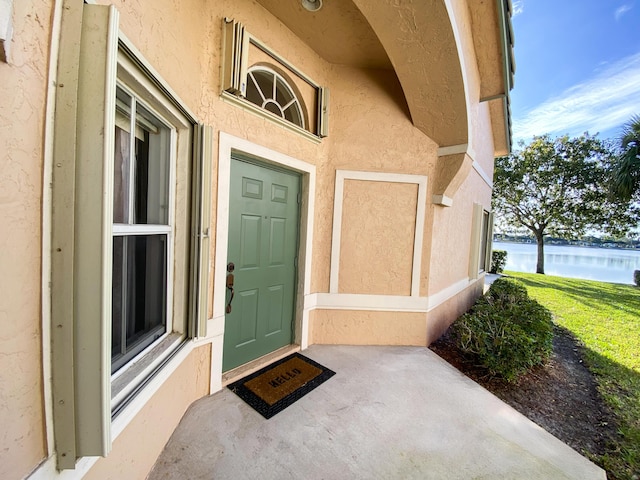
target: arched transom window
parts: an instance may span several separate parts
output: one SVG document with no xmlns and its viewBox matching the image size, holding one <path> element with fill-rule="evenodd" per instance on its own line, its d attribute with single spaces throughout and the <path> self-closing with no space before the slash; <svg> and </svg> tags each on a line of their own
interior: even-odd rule
<svg viewBox="0 0 640 480">
<path fill-rule="evenodd" d="M 249 68 L 247 82 L 246 99 L 262 108 L 305 129 L 304 117 L 301 103 L 291 87 L 282 75 L 268 68 L 260 66 Z"/>
</svg>

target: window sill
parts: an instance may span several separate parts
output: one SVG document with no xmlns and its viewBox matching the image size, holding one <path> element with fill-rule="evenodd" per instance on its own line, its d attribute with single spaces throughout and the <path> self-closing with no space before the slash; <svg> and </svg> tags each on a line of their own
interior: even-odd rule
<svg viewBox="0 0 640 480">
<path fill-rule="evenodd" d="M 112 418 L 116 417 L 166 364 L 175 354 L 179 350 L 187 343 L 184 335 L 177 333 L 172 333 L 163 338 L 155 344 L 150 346 L 146 352 L 142 352 L 138 358 L 112 376 L 112 396 L 111 400 Z"/>
<path fill-rule="evenodd" d="M 316 144 L 321 144 L 322 138 L 288 121 L 283 119 L 272 113 L 259 107 L 248 101 L 225 91 L 222 91 L 221 96 L 222 100 L 229 103 L 240 107 L 253 113 L 262 118 L 267 119 L 283 127 L 288 130 L 298 134 Z"/>
</svg>

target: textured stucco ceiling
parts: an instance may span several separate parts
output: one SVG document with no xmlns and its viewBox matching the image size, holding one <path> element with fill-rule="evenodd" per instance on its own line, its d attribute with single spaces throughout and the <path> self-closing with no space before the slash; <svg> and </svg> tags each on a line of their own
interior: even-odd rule
<svg viewBox="0 0 640 480">
<path fill-rule="evenodd" d="M 330 63 L 368 68 L 392 69 L 389 59 L 376 35 L 365 18 L 355 6 L 351 0 L 325 1 L 323 6 L 318 12 L 309 12 L 302 7 L 300 0 L 256 0 L 281 21 L 323 58 Z"/>
<path fill-rule="evenodd" d="M 475 0 L 471 2 L 435 0 L 324 0 L 322 9 L 311 13 L 302 7 L 301 0 L 255 0 L 281 21 L 323 58 L 333 64 L 393 70 L 401 85 L 414 125 L 442 147 L 472 144 L 468 121 L 467 89 L 461 51 L 466 60 L 475 59 L 480 75 L 480 99 L 489 100 L 508 96 L 512 71 L 505 72 L 504 54 L 500 36 L 504 34 L 497 8 L 501 3 L 494 0 Z M 463 36 L 470 32 L 471 43 L 460 46 L 456 35 Z M 506 140 L 499 135 L 495 142 L 502 146 Z M 500 113 L 494 108 L 496 115 L 508 117 L 508 112 Z M 507 40 L 509 49 L 513 40 L 511 35 Z"/>
</svg>

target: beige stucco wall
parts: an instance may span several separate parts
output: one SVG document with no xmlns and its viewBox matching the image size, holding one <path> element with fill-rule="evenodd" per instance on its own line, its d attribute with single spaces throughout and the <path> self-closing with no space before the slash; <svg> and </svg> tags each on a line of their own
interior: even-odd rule
<svg viewBox="0 0 640 480">
<path fill-rule="evenodd" d="M 463 54 L 468 102 L 470 110 L 469 115 L 470 133 L 473 160 L 477 162 L 488 176 L 492 179 L 493 171 L 493 164 L 495 147 L 491 130 L 491 119 L 489 109 L 489 102 L 480 102 L 481 98 L 488 79 L 480 77 L 478 54 L 484 58 L 483 66 L 490 62 L 486 58 L 492 50 L 484 44 L 490 40 L 497 34 L 493 31 L 477 32 L 480 37 L 474 39 L 472 25 L 477 19 L 472 18 L 468 3 L 463 0 L 452 0 L 451 3 L 457 25 L 458 37 Z M 478 5 L 474 5 L 475 9 L 480 8 L 486 16 L 492 13 L 483 9 Z M 493 19 L 489 23 L 497 29 L 497 25 Z M 482 46 L 478 51 L 476 45 Z M 493 85 L 489 88 L 497 88 Z M 500 68 L 496 65 L 494 69 Z"/>
<path fill-rule="evenodd" d="M 410 295 L 418 192 L 418 185 L 411 184 L 350 180 L 346 180 L 344 186 L 339 274 L 339 293 L 347 293 L 397 295 Z"/>
<path fill-rule="evenodd" d="M 483 285 L 482 280 L 471 284 L 462 292 L 427 313 L 427 325 L 426 344 L 428 345 L 439 338 L 447 329 L 453 321 L 468 310 L 482 293 Z"/>
<path fill-rule="evenodd" d="M 494 150 L 495 146 L 491 132 L 488 128 L 491 123 L 490 106 L 490 102 L 483 102 L 478 104 L 476 112 L 476 123 L 474 126 L 478 139 L 475 143 L 475 159 L 490 179 L 493 179 L 494 163 Z"/>
<path fill-rule="evenodd" d="M 488 208 L 491 188 L 472 169 L 454 196 L 452 208 L 431 205 L 438 146 L 412 124 L 402 90 L 393 72 L 328 64 L 292 33 L 289 29 L 255 3 L 228 1 L 208 6 L 211 10 L 205 14 L 193 15 L 188 8 L 177 8 L 169 1 L 158 4 L 157 13 L 169 9 L 171 15 L 154 16 L 153 12 L 145 12 L 144 19 L 138 12 L 138 2 L 115 2 L 122 11 L 122 29 L 201 119 L 215 128 L 317 166 L 314 236 L 311 292 L 328 292 L 330 273 L 332 216 L 327 214 L 334 209 L 335 170 L 340 169 L 426 175 L 429 180 L 423 245 L 420 294 L 426 296 L 435 294 L 455 283 L 467 278 L 473 204 L 480 197 Z M 220 23 L 223 15 L 238 20 L 254 35 L 315 80 L 331 89 L 330 135 L 318 145 L 247 111 L 225 102 L 219 97 Z M 473 158 L 488 174 L 492 174 L 492 143 L 487 105 L 479 103 L 480 86 L 470 30 L 470 19 L 465 2 L 453 2 L 455 15 L 461 22 L 457 37 L 462 41 L 460 49 L 466 57 L 464 63 L 469 112 L 469 126 L 473 141 Z M 406 294 L 410 279 L 406 249 L 388 250 L 386 257 L 371 265 L 371 271 L 362 276 L 347 259 L 354 255 L 341 255 L 340 282 L 342 292 Z M 394 195 L 390 193 L 380 201 L 388 206 L 375 217 L 364 219 L 362 210 L 345 208 L 342 225 L 360 225 L 365 229 L 376 229 L 372 224 L 383 221 L 393 210 Z M 167 31 L 170 39 L 175 25 L 191 25 L 189 37 L 157 45 L 146 30 Z M 186 85 L 177 75 L 172 59 L 180 57 L 179 65 L 187 64 L 190 79 L 200 79 L 200 95 L 194 85 Z M 358 246 L 358 258 L 379 258 L 380 245 L 373 241 Z M 365 282 L 364 277 L 382 279 L 386 286 L 376 287 Z M 186 51 L 198 59 L 199 67 L 192 66 Z M 191 38 L 199 30 L 207 39 L 198 41 Z M 344 242 L 348 253 L 353 253 L 354 243 Z M 192 45 L 199 45 L 201 53 L 196 49 L 186 50 Z M 356 239 L 358 230 L 354 227 L 351 231 Z M 392 312 L 379 314 L 391 318 Z M 390 265 L 400 265 L 397 272 Z M 350 277 L 360 274 L 360 281 Z"/>
<path fill-rule="evenodd" d="M 49 1 L 13 1 L 13 31 L 10 64 L 0 63 L 0 146 L 0 223 L 2 230 L 0 237 L 0 387 L 0 423 L 2 430 L 0 437 L 0 478 L 21 478 L 31 471 L 46 455 L 46 440 L 44 426 L 41 338 L 41 221 L 44 116 L 48 69 L 49 32 L 52 7 Z"/>
<path fill-rule="evenodd" d="M 434 223 L 432 227 L 439 235 L 433 235 L 431 239 L 432 244 L 430 264 L 429 287 L 430 294 L 435 294 L 455 283 L 469 277 L 469 254 L 472 240 L 473 208 L 473 203 L 481 203 L 485 209 L 490 210 L 491 190 L 479 174 L 472 169 L 467 179 L 463 182 L 454 198 L 453 207 L 434 207 Z"/>
<path fill-rule="evenodd" d="M 471 245 L 473 203 L 481 203 L 485 209 L 490 210 L 491 187 L 475 169 L 471 168 L 453 197 L 452 207 L 432 206 L 433 223 L 426 228 L 438 234 L 431 234 L 430 264 L 427 290 L 429 294 L 435 294 L 455 283 L 468 277 L 469 252 Z M 491 179 L 493 175 L 493 158 L 494 147 L 488 103 L 480 102 L 481 80 L 479 74 L 471 27 L 471 18 L 467 3 L 461 0 L 452 0 L 450 3 L 457 26 L 459 48 L 462 52 L 468 106 L 470 145 L 468 161 L 476 162 L 480 169 Z"/>
<path fill-rule="evenodd" d="M 323 196 L 318 207 L 333 211 L 334 203 L 333 196 L 335 169 L 422 175 L 427 176 L 429 183 L 427 189 L 427 204 L 431 195 L 433 174 L 437 160 L 437 145 L 412 124 L 400 85 L 394 73 L 389 71 L 333 66 L 330 86 L 332 91 L 330 151 L 328 171 L 323 182 Z M 314 291 L 328 291 L 330 270 L 331 221 L 332 216 L 318 216 L 316 233 L 320 251 L 316 251 L 314 271 Z M 421 282 L 426 282 L 429 269 L 429 233 L 424 237 Z M 406 253 L 398 250 L 386 252 L 388 263 L 404 264 Z M 381 215 L 384 219 L 393 208 L 394 198 L 389 194 L 385 210 Z M 375 249 L 369 250 L 369 245 L 362 245 L 361 256 L 371 254 L 371 258 L 375 258 Z M 403 271 L 403 282 L 410 282 L 411 269 Z M 427 208 L 425 224 L 431 224 L 431 214 Z M 343 225 L 355 219 L 343 217 Z"/>
<path fill-rule="evenodd" d="M 158 456 L 190 404 L 207 394 L 209 389 L 211 358 L 211 345 L 204 345 L 192 351 L 179 367 L 147 403 L 144 408 L 114 441 L 112 450 L 108 457 L 99 460 L 83 478 L 101 480 L 144 479 L 150 471 Z"/>
<path fill-rule="evenodd" d="M 473 169 L 454 195 L 452 208 L 432 205 L 438 145 L 413 125 L 401 85 L 393 71 L 328 64 L 260 5 L 250 0 L 221 0 L 213 2 L 198 0 L 155 0 L 152 9 L 145 0 L 100 0 L 104 5 L 113 3 L 120 12 L 121 30 L 201 121 L 213 126 L 216 133 L 225 132 L 317 166 L 311 292 L 329 292 L 335 177 L 337 169 L 422 175 L 428 179 L 420 290 L 420 296 L 434 295 L 467 277 L 473 202 L 489 206 L 490 188 Z M 0 241 L 0 323 L 0 423 L 4 428 L 0 443 L 0 477 L 23 478 L 47 456 L 43 392 L 42 313 L 42 240 L 51 233 L 42 229 L 45 111 L 53 0 L 15 1 L 12 64 L 0 64 L 0 77 L 5 94 L 0 97 L 0 142 L 5 147 L 0 158 L 0 219 L 4 229 Z M 221 21 L 226 15 L 243 23 L 249 31 L 331 92 L 329 137 L 318 144 L 220 98 L 220 67 Z M 344 238 L 340 283 L 346 293 L 409 294 L 417 186 L 408 184 L 370 185 L 347 181 L 343 226 Z M 207 393 L 212 353 L 208 345 L 195 349 L 116 440 L 111 455 L 94 466 L 87 478 L 143 478 L 189 403 Z M 398 344 L 427 345 L 478 293 L 478 283 L 428 313 L 316 310 L 310 312 L 310 343 Z M 488 106 L 478 103 L 479 82 L 464 0 L 454 0 L 456 18 L 462 18 L 461 48 L 464 52 L 474 159 L 491 176 L 493 155 Z M 214 158 L 213 209 L 217 195 L 217 162 Z M 215 215 L 210 238 L 215 239 Z M 373 241 L 359 241 L 362 233 Z"/>
<path fill-rule="evenodd" d="M 398 345 L 427 346 L 427 328 L 426 315 L 421 313 L 365 311 L 321 310 L 315 310 L 310 313 L 311 320 L 311 333 L 313 343 L 322 344 L 367 345 Z"/>
</svg>

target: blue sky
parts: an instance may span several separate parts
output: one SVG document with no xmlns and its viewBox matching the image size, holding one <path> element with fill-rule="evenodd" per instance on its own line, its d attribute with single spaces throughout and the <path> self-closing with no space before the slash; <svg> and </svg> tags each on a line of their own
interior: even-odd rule
<svg viewBox="0 0 640 480">
<path fill-rule="evenodd" d="M 587 131 L 591 134 L 599 133 L 599 138 L 618 138 L 622 126 L 633 114 L 640 114 L 640 0 L 513 0 L 516 68 L 515 83 L 511 96 L 514 146 L 520 139 L 529 142 L 533 136 L 548 133 L 555 137 L 565 134 L 576 136 Z"/>
</svg>

